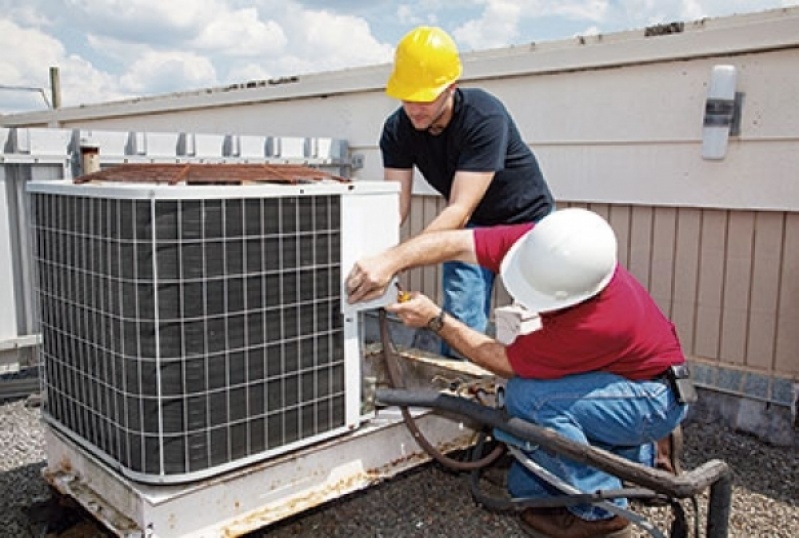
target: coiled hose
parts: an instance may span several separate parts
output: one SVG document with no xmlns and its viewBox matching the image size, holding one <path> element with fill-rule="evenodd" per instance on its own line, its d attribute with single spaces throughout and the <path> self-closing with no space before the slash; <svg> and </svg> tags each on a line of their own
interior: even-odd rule
<svg viewBox="0 0 799 538">
<path fill-rule="evenodd" d="M 505 445 L 499 444 L 485 456 L 479 459 L 470 461 L 462 461 L 451 458 L 439 451 L 420 431 L 414 419 L 408 410 L 407 406 L 400 406 L 401 413 L 405 424 L 420 447 L 434 460 L 451 469 L 461 471 L 470 471 L 483 468 L 492 464 L 505 453 Z M 380 332 L 383 354 L 387 369 L 389 381 L 392 387 L 398 389 L 404 388 L 399 363 L 400 359 L 390 337 L 386 312 L 383 308 L 379 310 L 379 318 Z"/>
</svg>

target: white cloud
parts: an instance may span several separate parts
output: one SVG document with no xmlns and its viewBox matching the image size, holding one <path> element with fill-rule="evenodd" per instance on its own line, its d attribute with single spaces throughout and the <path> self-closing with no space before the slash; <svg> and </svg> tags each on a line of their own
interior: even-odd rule
<svg viewBox="0 0 799 538">
<path fill-rule="evenodd" d="M 522 12 L 522 5 L 511 0 L 489 0 L 479 19 L 470 21 L 455 29 L 452 34 L 458 42 L 472 49 L 481 49 L 499 47 L 514 41 L 518 35 L 518 25 Z"/>
<path fill-rule="evenodd" d="M 62 44 L 52 37 L 36 29 L 24 28 L 9 20 L 0 19 L 0 50 L 4 51 L 0 59 L 0 71 L 3 83 L 18 85 L 24 84 L 41 85 L 47 82 L 48 74 L 47 66 L 56 65 L 64 58 L 65 50 Z"/>
<path fill-rule="evenodd" d="M 217 0 L 65 0 L 66 7 L 70 10 L 70 18 L 77 23 L 83 21 L 110 34 L 115 34 L 126 37 L 133 37 L 140 34 L 149 35 L 160 29 L 169 29 L 180 34 L 197 34 L 205 24 L 212 21 L 221 14 L 228 11 L 226 2 Z"/>
<path fill-rule="evenodd" d="M 499 47 L 531 41 L 529 28 L 534 26 L 536 20 L 552 20 L 556 18 L 595 24 L 608 20 L 610 5 L 609 0 L 525 0 L 521 1 L 505 0 L 481 0 L 482 10 L 479 17 L 468 21 L 453 30 L 453 36 L 464 49 L 476 50 Z M 523 27 L 526 31 L 522 32 Z"/>
<path fill-rule="evenodd" d="M 556 2 L 552 7 L 553 12 L 570 18 L 586 21 L 599 22 L 607 21 L 608 14 L 610 10 L 610 2 L 607 0 L 591 0 L 583 2 Z"/>
<path fill-rule="evenodd" d="M 59 65 L 63 105 L 68 106 L 83 103 L 97 103 L 112 100 L 116 100 L 135 96 L 135 93 L 127 91 L 121 87 L 117 76 L 97 69 L 89 62 L 77 56 L 71 55 Z"/>
<path fill-rule="evenodd" d="M 251 62 L 245 62 L 243 63 L 236 63 L 232 65 L 224 76 L 223 83 L 228 84 L 237 84 L 250 81 L 263 80 L 267 80 L 273 77 L 263 65 Z"/>
<path fill-rule="evenodd" d="M 281 26 L 273 20 L 260 21 L 257 12 L 253 7 L 224 13 L 204 27 L 199 35 L 192 43 L 203 50 L 212 51 L 220 51 L 227 55 L 238 56 L 255 56 L 267 54 L 278 54 L 282 52 L 288 40 Z"/>
<path fill-rule="evenodd" d="M 295 75 L 390 62 L 392 57 L 393 45 L 379 42 L 372 34 L 369 24 L 362 18 L 349 15 L 338 14 L 329 10 L 308 10 L 293 4 L 285 4 L 285 12 L 281 14 L 281 21 L 288 41 L 283 54 L 263 57 L 262 63 L 273 76 Z"/>
<path fill-rule="evenodd" d="M 326 11 L 305 11 L 302 15 L 302 24 L 307 33 L 304 45 L 309 57 L 320 59 L 322 64 L 327 68 L 336 69 L 347 66 L 354 66 L 386 62 L 391 60 L 393 46 L 380 43 L 371 33 L 368 23 L 361 18 L 344 15 L 339 15 Z"/>
<path fill-rule="evenodd" d="M 599 28 L 593 25 L 588 27 L 584 30 L 575 35 L 586 36 L 596 36 L 600 34 Z"/>
<path fill-rule="evenodd" d="M 194 89 L 216 85 L 218 81 L 214 67 L 208 59 L 190 52 L 173 51 L 169 52 L 151 51 L 133 63 L 128 70 L 120 79 L 120 84 L 125 91 L 137 94 L 171 92 L 177 88 Z"/>
<path fill-rule="evenodd" d="M 15 2 L 8 0 L 0 0 L 0 13 L 3 13 L 6 19 L 14 21 L 25 27 L 33 27 L 40 28 L 52 26 L 51 19 L 45 11 L 37 8 L 35 1 L 31 2 Z"/>
<path fill-rule="evenodd" d="M 412 6 L 404 4 L 397 7 L 396 14 L 399 21 L 410 28 L 416 26 L 424 24 L 427 22 L 424 17 L 420 16 L 419 10 Z"/>
<path fill-rule="evenodd" d="M 706 14 L 699 0 L 683 0 L 682 5 L 681 12 L 682 18 L 694 20 L 699 19 L 705 16 Z"/>
<path fill-rule="evenodd" d="M 446 20 L 451 19 L 451 11 L 453 7 L 459 11 L 466 12 L 472 12 L 476 6 L 482 3 L 482 0 L 461 0 L 458 2 L 452 2 L 449 0 L 425 0 L 427 1 L 405 4 L 401 4 L 397 6 L 393 15 L 396 17 L 397 22 L 405 27 L 406 32 L 419 25 L 439 26 Z"/>
<path fill-rule="evenodd" d="M 8 86 L 24 86 L 44 89 L 44 93 L 51 101 L 50 78 L 50 67 L 59 66 L 62 101 L 66 103 L 87 102 L 94 102 L 122 96 L 117 90 L 114 78 L 94 68 L 90 63 L 76 55 L 67 54 L 63 44 L 55 38 L 36 29 L 22 28 L 11 21 L 0 19 L 0 48 L 4 53 L 0 58 L 0 84 Z M 38 95 L 24 97 L 17 92 L 5 90 L 0 97 L 11 100 L 19 105 L 26 104 L 25 108 L 45 108 L 45 101 Z"/>
</svg>

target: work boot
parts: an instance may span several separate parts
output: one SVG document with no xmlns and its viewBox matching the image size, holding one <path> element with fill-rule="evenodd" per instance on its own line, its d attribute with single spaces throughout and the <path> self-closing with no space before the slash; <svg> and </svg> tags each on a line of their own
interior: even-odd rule
<svg viewBox="0 0 799 538">
<path fill-rule="evenodd" d="M 528 508 L 521 513 L 520 520 L 520 527 L 530 536 L 534 538 L 632 538 L 632 526 L 628 520 L 618 515 L 608 519 L 590 521 L 579 518 L 564 508 L 556 508 L 542 509 Z"/>
<path fill-rule="evenodd" d="M 683 452 L 683 438 L 681 426 L 677 424 L 677 427 L 667 436 L 656 442 L 655 468 L 677 475 L 682 473 L 681 461 Z"/>
<path fill-rule="evenodd" d="M 655 444 L 656 451 L 654 461 L 654 468 L 667 472 L 676 476 L 682 473 L 681 461 L 683 452 L 683 438 L 681 426 L 677 425 L 673 431 L 667 436 L 659 440 Z M 658 496 L 653 498 L 643 498 L 638 500 L 642 505 L 650 507 L 661 507 L 667 505 L 669 500 L 662 496 Z"/>
</svg>

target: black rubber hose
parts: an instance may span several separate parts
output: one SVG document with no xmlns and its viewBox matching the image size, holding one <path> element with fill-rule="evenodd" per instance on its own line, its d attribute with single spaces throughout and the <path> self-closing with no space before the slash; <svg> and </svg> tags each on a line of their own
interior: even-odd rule
<svg viewBox="0 0 799 538">
<path fill-rule="evenodd" d="M 732 473 L 730 470 L 711 486 L 708 504 L 708 510 L 706 534 L 707 538 L 726 538 L 728 534 L 729 521 L 732 503 Z"/>
<path fill-rule="evenodd" d="M 449 457 L 442 453 L 431 443 L 427 439 L 419 429 L 414 419 L 405 405 L 399 405 L 404 422 L 414 438 L 421 448 L 436 461 L 449 468 L 460 471 L 470 471 L 489 466 L 505 453 L 504 445 L 497 445 L 492 452 L 479 460 L 471 461 L 460 461 Z M 404 388 L 399 364 L 400 360 L 391 340 L 389 332 L 386 311 L 380 308 L 379 317 L 380 332 L 384 358 L 390 383 L 395 388 Z"/>
<path fill-rule="evenodd" d="M 675 476 L 665 471 L 647 468 L 607 451 L 568 439 L 552 431 L 519 418 L 510 416 L 502 410 L 487 407 L 467 399 L 431 391 L 413 391 L 390 389 L 379 389 L 376 396 L 378 402 L 389 405 L 406 405 L 432 408 L 450 412 L 470 418 L 481 424 L 502 430 L 522 439 L 541 445 L 545 449 L 560 453 L 572 460 L 592 466 L 626 480 L 670 497 L 687 498 L 702 492 L 711 484 L 711 507 L 716 509 L 711 527 L 721 528 L 728 518 L 730 501 L 729 486 L 730 468 L 724 461 L 712 460 L 691 471 Z"/>
</svg>

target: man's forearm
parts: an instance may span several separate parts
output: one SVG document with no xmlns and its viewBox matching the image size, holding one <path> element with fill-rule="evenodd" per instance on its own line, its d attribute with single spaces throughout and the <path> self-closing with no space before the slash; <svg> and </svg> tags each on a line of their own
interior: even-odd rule
<svg viewBox="0 0 799 538">
<path fill-rule="evenodd" d="M 473 234 L 472 230 L 449 230 L 438 232 L 424 233 L 414 237 L 388 250 L 387 253 L 390 257 L 395 274 L 404 270 L 416 267 L 438 264 L 447 261 L 461 261 L 473 263 L 476 261 L 474 250 Z"/>
<path fill-rule="evenodd" d="M 459 206 L 449 205 L 431 221 L 422 232 L 425 233 L 438 232 L 448 230 L 454 230 L 463 229 L 469 220 L 470 213 Z"/>
<path fill-rule="evenodd" d="M 438 334 L 447 344 L 472 362 L 497 375 L 507 378 L 513 377 L 514 373 L 506 354 L 504 345 L 484 334 L 470 328 L 451 316 L 448 316 L 443 327 Z"/>
</svg>

